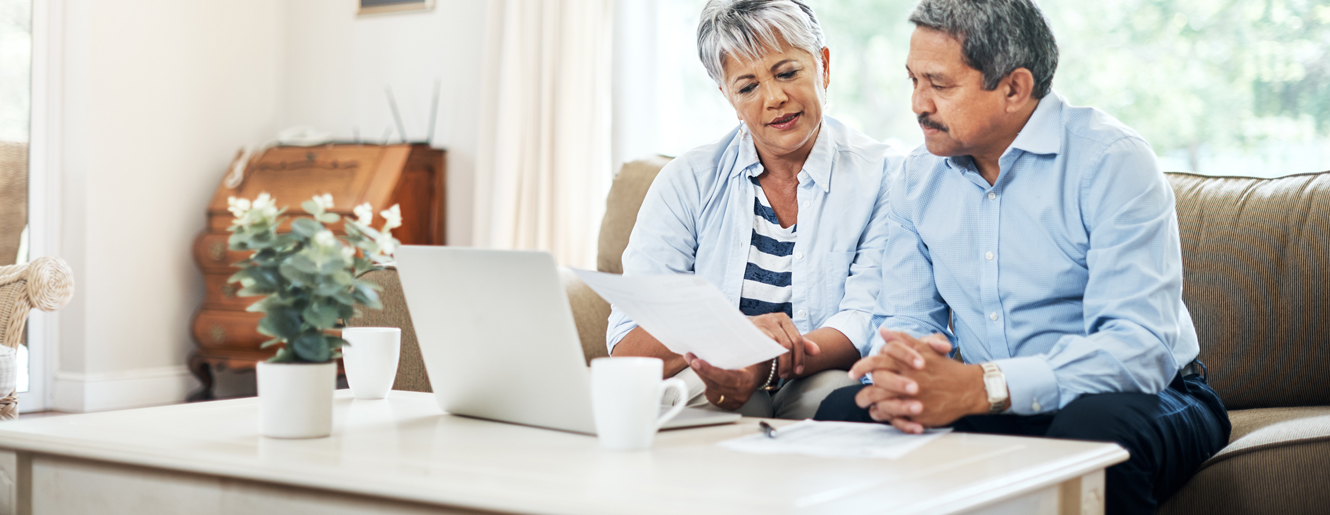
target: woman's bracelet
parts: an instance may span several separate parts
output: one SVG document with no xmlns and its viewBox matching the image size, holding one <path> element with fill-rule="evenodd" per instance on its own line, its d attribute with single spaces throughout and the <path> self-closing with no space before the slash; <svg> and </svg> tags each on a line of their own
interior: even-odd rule
<svg viewBox="0 0 1330 515">
<path fill-rule="evenodd" d="M 777 386 L 772 384 L 777 370 L 778 359 L 773 359 L 771 369 L 767 380 L 762 389 L 769 391 L 777 389 Z"/>
</svg>

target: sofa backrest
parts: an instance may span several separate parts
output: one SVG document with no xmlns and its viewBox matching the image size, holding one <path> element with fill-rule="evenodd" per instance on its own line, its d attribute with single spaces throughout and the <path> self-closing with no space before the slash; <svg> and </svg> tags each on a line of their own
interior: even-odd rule
<svg viewBox="0 0 1330 515">
<path fill-rule="evenodd" d="M 639 209 L 650 186 L 659 172 L 672 158 L 661 156 L 654 156 L 647 158 L 625 163 L 614 179 L 606 201 L 606 208 L 599 234 L 597 269 L 602 272 L 621 274 L 622 270 L 621 258 L 636 220 Z"/>
<path fill-rule="evenodd" d="M 1267 179 L 1211 177 L 1177 173 L 1166 174 L 1176 194 L 1184 267 L 1184 299 L 1198 332 L 1201 360 L 1207 364 L 1209 381 L 1230 409 L 1330 404 L 1330 256 L 1330 172 Z"/>
</svg>

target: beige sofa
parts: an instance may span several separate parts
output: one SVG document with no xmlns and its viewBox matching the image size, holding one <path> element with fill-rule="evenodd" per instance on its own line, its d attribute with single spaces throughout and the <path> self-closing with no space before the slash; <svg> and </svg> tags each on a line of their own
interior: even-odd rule
<svg viewBox="0 0 1330 515">
<path fill-rule="evenodd" d="M 1192 314 L 1201 342 L 1201 359 L 1208 365 L 1210 382 L 1229 406 L 1233 429 L 1230 445 L 1208 461 L 1193 479 L 1163 506 L 1160 513 L 1330 513 L 1330 350 L 1330 176 L 1329 172 L 1266 180 L 1242 178 L 1213 178 L 1184 174 L 1167 174 L 1176 192 L 1186 279 L 1184 298 Z M 657 158 L 626 164 L 613 183 L 601 231 L 598 270 L 620 273 L 620 258 L 646 189 L 668 159 Z M 395 389 L 426 391 L 430 390 L 395 270 L 374 271 L 366 276 L 384 286 L 385 310 L 367 313 L 352 325 L 403 327 L 403 354 Z M 604 338 L 609 305 L 565 271 L 564 280 L 587 361 L 606 354 Z"/>
</svg>

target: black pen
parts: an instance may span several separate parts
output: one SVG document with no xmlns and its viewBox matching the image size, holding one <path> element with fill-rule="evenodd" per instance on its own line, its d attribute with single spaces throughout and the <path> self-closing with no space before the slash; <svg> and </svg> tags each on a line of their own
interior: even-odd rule
<svg viewBox="0 0 1330 515">
<path fill-rule="evenodd" d="M 764 421 L 759 421 L 759 427 L 765 435 L 769 438 L 776 438 L 777 434 L 777 430 L 772 426 L 768 424 Z"/>
</svg>

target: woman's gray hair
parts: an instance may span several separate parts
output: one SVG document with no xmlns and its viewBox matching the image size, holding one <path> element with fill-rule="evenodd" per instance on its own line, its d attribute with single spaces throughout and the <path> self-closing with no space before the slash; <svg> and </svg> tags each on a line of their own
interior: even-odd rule
<svg viewBox="0 0 1330 515">
<path fill-rule="evenodd" d="M 724 59 L 729 56 L 751 61 L 773 49 L 779 49 L 781 39 L 794 47 L 808 52 L 814 57 L 819 78 L 823 68 L 821 49 L 826 46 L 823 33 L 812 9 L 801 0 L 710 0 L 703 9 L 697 31 L 697 42 L 699 57 L 708 74 L 720 86 L 724 79 Z"/>
<path fill-rule="evenodd" d="M 1033 98 L 1043 98 L 1050 90 L 1058 59 L 1058 51 L 1055 39 L 1039 7 L 1031 0 L 921 0 L 908 20 L 917 26 L 944 32 L 958 39 L 962 44 L 962 53 L 967 65 L 983 73 L 985 90 L 994 90 L 1002 79 L 1018 68 L 1028 68 L 1034 79 Z"/>
</svg>

